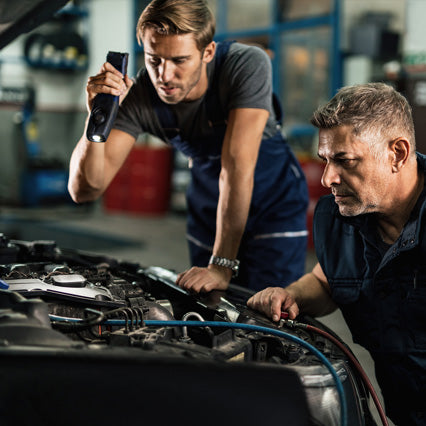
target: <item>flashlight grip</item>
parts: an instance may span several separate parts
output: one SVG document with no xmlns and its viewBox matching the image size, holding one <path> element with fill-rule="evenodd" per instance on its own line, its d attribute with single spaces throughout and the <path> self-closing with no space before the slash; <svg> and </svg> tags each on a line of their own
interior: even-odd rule
<svg viewBox="0 0 426 426">
<path fill-rule="evenodd" d="M 117 114 L 119 106 L 119 97 L 109 94 L 99 93 L 94 100 L 88 124 L 86 135 L 88 139 L 93 142 L 105 142 L 109 135 Z M 113 52 L 109 51 L 107 57 L 107 62 L 111 63 L 114 67 L 124 75 L 127 73 L 128 53 Z"/>
</svg>

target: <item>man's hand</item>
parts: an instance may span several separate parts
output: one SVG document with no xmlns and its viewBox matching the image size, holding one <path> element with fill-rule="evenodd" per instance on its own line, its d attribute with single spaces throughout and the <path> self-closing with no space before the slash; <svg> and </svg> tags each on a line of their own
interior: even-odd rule
<svg viewBox="0 0 426 426">
<path fill-rule="evenodd" d="M 176 281 L 176 284 L 189 291 L 198 293 L 201 292 L 209 292 L 213 290 L 227 290 L 232 273 L 232 272 L 229 268 L 217 267 L 214 265 L 209 265 L 209 267 L 193 267 L 190 269 L 179 274 Z"/>
<path fill-rule="evenodd" d="M 89 77 L 86 88 L 87 100 L 87 106 L 89 113 L 91 110 L 93 105 L 93 101 L 96 95 L 100 93 L 110 94 L 116 96 L 120 96 L 120 104 L 125 97 L 133 84 L 133 81 L 129 78 L 127 74 L 125 76 L 120 72 L 111 64 L 109 62 L 105 62 L 102 66 L 99 73 L 97 75 Z"/>
<path fill-rule="evenodd" d="M 247 305 L 251 308 L 259 311 L 263 313 L 274 321 L 279 321 L 282 311 L 288 311 L 290 319 L 294 319 L 299 313 L 299 308 L 295 301 L 295 300 L 291 293 L 285 289 L 280 287 L 269 287 L 255 294 L 247 301 Z"/>
</svg>

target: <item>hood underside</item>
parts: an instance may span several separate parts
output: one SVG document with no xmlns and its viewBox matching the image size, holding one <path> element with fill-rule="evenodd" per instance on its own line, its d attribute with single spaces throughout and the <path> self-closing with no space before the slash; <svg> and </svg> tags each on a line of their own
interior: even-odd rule
<svg viewBox="0 0 426 426">
<path fill-rule="evenodd" d="M 26 33 L 37 27 L 48 20 L 70 0 L 15 0 L 12 2 L 9 0 L 0 0 L 0 49 L 1 49 L 17 38 L 20 34 Z"/>
</svg>

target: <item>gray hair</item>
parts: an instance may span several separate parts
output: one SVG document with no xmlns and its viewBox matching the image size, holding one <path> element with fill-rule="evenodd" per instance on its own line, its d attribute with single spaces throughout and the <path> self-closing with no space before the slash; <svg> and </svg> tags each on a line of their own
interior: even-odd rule
<svg viewBox="0 0 426 426">
<path fill-rule="evenodd" d="M 415 132 L 411 108 L 406 98 L 389 85 L 382 83 L 368 83 L 341 88 L 333 98 L 326 104 L 317 109 L 313 114 L 310 121 L 316 127 L 320 129 L 327 129 L 347 125 L 352 127 L 355 135 L 362 136 L 363 140 L 368 143 L 371 151 L 374 155 L 379 157 L 383 151 L 383 145 L 377 142 L 386 138 L 391 140 L 400 137 L 405 137 L 409 141 L 413 156 L 415 151 Z"/>
</svg>

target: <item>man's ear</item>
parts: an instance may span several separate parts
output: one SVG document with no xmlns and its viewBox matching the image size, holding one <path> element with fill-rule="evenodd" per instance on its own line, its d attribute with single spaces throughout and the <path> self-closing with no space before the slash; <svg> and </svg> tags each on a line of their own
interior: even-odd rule
<svg viewBox="0 0 426 426">
<path fill-rule="evenodd" d="M 207 63 L 211 62 L 214 57 L 216 48 L 216 43 L 213 41 L 207 45 L 204 49 L 203 58 L 203 62 Z"/>
<path fill-rule="evenodd" d="M 391 152 L 392 158 L 392 169 L 395 173 L 400 171 L 404 166 L 407 162 L 411 152 L 411 146 L 408 140 L 402 137 L 400 137 L 390 142 L 389 148 Z"/>
</svg>

